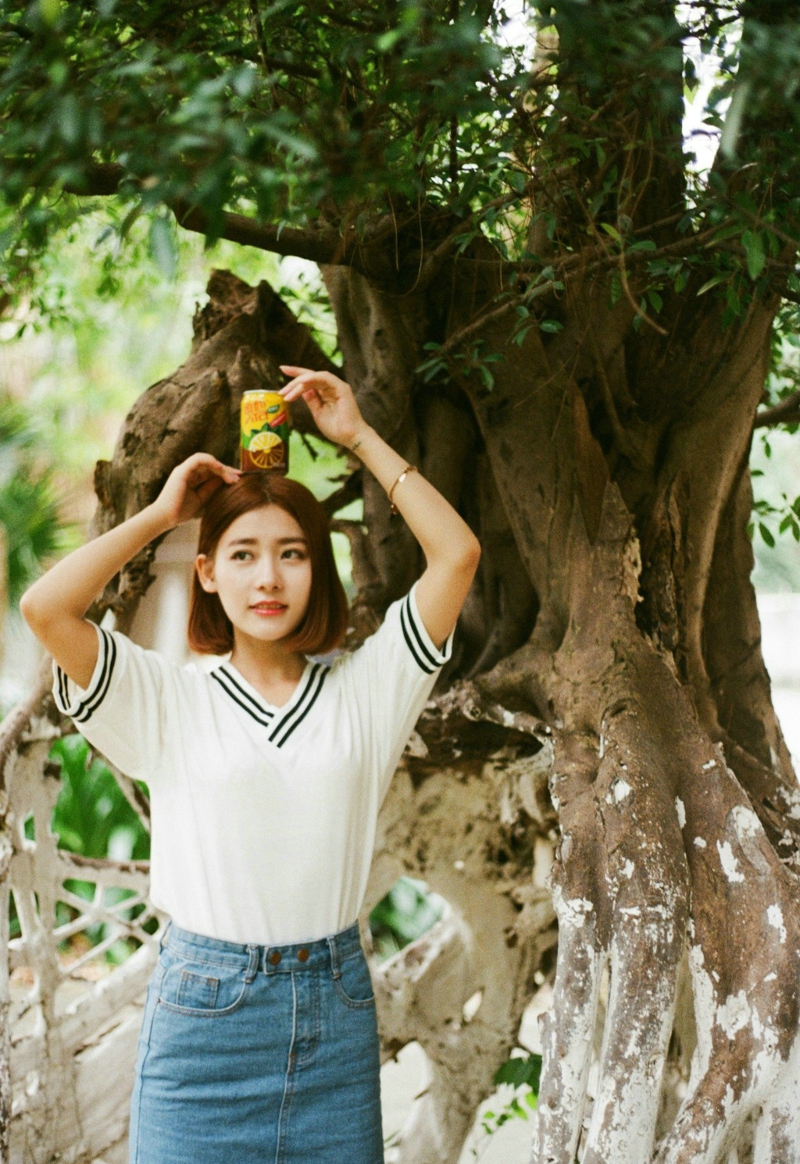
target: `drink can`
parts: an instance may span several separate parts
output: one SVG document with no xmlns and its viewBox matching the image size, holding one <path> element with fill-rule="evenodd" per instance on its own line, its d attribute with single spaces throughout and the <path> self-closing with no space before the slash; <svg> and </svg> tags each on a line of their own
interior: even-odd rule
<svg viewBox="0 0 800 1164">
<path fill-rule="evenodd" d="M 288 450 L 290 419 L 288 404 L 278 392 L 257 390 L 250 390 L 243 394 L 241 402 L 241 422 L 240 467 L 242 471 L 265 470 L 276 470 L 285 474 L 288 472 Z"/>
</svg>

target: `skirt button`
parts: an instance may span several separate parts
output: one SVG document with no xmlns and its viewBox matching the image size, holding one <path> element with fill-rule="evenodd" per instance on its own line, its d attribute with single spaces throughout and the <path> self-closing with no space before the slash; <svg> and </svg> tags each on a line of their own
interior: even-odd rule
<svg viewBox="0 0 800 1164">
<path fill-rule="evenodd" d="M 309 951 L 304 947 L 298 951 L 297 956 L 299 961 L 304 962 L 308 959 L 309 955 Z"/>
<path fill-rule="evenodd" d="M 279 951 L 275 951 L 269 955 L 269 960 L 271 964 L 276 965 L 281 961 L 281 954 Z"/>
</svg>

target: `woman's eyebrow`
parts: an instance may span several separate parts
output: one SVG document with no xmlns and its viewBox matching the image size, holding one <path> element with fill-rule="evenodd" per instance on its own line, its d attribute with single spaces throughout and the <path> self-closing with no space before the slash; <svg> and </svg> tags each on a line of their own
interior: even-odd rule
<svg viewBox="0 0 800 1164">
<path fill-rule="evenodd" d="M 250 537 L 251 538 L 241 538 L 233 540 L 228 544 L 230 548 L 242 545 L 254 545 L 258 543 L 258 539 Z M 294 536 L 295 537 L 286 537 L 275 539 L 278 544 L 300 543 L 307 544 L 306 538 Z"/>
</svg>

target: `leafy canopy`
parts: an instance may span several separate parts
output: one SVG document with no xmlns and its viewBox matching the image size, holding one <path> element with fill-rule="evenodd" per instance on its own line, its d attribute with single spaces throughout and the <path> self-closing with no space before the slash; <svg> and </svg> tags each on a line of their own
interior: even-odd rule
<svg viewBox="0 0 800 1164">
<path fill-rule="evenodd" d="M 744 210 L 758 218 L 744 244 L 748 275 L 757 277 L 769 250 L 770 213 L 794 228 L 797 212 L 796 140 L 800 34 L 794 0 L 672 4 L 659 0 L 537 0 L 530 14 L 509 24 L 505 4 L 471 0 L 363 0 L 347 9 L 326 0 L 260 2 L 100 0 L 85 2 L 1 0 L 0 7 L 0 189 L 16 213 L 0 240 L 26 252 L 16 256 L 20 275 L 59 225 L 81 211 L 58 195 L 120 193 L 129 204 L 121 235 L 141 212 L 152 215 L 151 248 L 168 263 L 172 225 L 163 208 L 172 207 L 183 220 L 193 210 L 209 241 L 227 233 L 226 213 L 237 211 L 272 227 L 354 226 L 361 235 L 385 214 L 400 219 L 424 206 L 462 219 L 472 213 L 512 257 L 526 258 L 526 210 L 518 205 L 533 183 L 555 182 L 559 196 L 545 226 L 563 247 L 574 248 L 598 222 L 614 226 L 640 175 L 626 163 L 644 144 L 673 155 L 676 174 L 684 173 L 680 124 L 685 89 L 698 82 L 687 45 L 718 58 L 719 83 L 709 99 L 708 127 L 724 129 L 722 155 L 711 179 L 686 200 L 686 209 L 705 212 L 712 201 L 742 234 L 746 228 L 733 196 L 748 197 Z M 728 180 L 748 166 L 754 170 L 743 184 Z"/>
<path fill-rule="evenodd" d="M 373 204 L 388 210 L 396 199 L 411 201 L 446 182 L 451 118 L 464 123 L 463 154 L 478 175 L 495 157 L 494 129 L 501 91 L 510 92 L 520 80 L 515 53 L 502 55 L 485 32 L 503 20 L 502 10 L 462 5 L 451 18 L 448 4 L 366 3 L 346 12 L 336 4 L 281 2 L 245 11 L 240 3 L 134 2 L 102 0 L 94 4 L 42 0 L 23 8 L 2 4 L 0 111 L 3 127 L 2 189 L 9 203 L 24 209 L 34 237 L 43 237 L 50 219 L 48 197 L 60 189 L 93 192 L 103 183 L 98 163 L 120 167 L 109 181 L 134 196 L 133 213 L 183 199 L 204 212 L 209 238 L 221 234 L 223 210 L 240 209 L 264 221 L 303 223 L 326 215 L 337 221 Z M 460 186 L 445 197 L 464 200 Z"/>
</svg>

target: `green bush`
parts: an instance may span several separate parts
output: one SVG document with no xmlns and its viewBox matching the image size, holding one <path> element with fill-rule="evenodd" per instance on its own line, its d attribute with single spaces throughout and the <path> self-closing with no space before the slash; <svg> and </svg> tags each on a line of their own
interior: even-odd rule
<svg viewBox="0 0 800 1164">
<path fill-rule="evenodd" d="M 442 913 L 443 901 L 438 895 L 428 893 L 424 882 L 403 875 L 392 887 L 382 900 L 377 903 L 370 914 L 369 920 L 374 946 L 379 959 L 386 959 L 420 936 L 438 920 Z"/>
<path fill-rule="evenodd" d="M 61 525 L 51 469 L 42 463 L 37 451 L 39 438 L 27 410 L 8 395 L 0 395 L 0 524 L 5 529 L 9 599 L 13 605 L 37 575 L 42 561 L 62 548 L 64 531 Z"/>
</svg>

